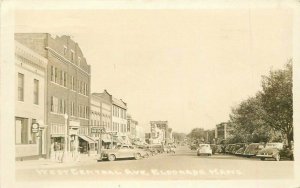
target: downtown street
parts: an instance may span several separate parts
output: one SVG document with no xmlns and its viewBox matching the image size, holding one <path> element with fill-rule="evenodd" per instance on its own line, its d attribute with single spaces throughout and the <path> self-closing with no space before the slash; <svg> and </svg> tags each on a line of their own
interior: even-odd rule
<svg viewBox="0 0 300 188">
<path fill-rule="evenodd" d="M 270 160 L 262 161 L 257 158 L 248 158 L 231 155 L 218 154 L 210 156 L 197 156 L 195 151 L 190 149 L 186 146 L 179 146 L 174 154 L 165 153 L 138 160 L 130 159 L 125 159 L 113 161 L 97 161 L 95 157 L 88 157 L 76 163 L 68 164 L 59 163 L 53 164 L 47 164 L 47 160 L 37 164 L 37 161 L 21 161 L 16 162 L 16 181 L 23 181 L 83 181 L 87 180 L 92 181 L 105 180 L 110 181 L 119 180 L 117 181 L 136 180 L 246 180 L 255 179 L 259 180 L 278 179 L 288 179 L 293 178 L 293 161 L 278 161 Z"/>
</svg>

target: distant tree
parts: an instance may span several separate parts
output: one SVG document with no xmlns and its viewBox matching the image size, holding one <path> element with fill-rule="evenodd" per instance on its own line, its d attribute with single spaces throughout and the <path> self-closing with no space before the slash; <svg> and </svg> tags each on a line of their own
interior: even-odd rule
<svg viewBox="0 0 300 188">
<path fill-rule="evenodd" d="M 203 142 L 205 137 L 205 132 L 203 128 L 194 128 L 187 136 L 192 140 L 199 142 Z"/>
<path fill-rule="evenodd" d="M 262 105 L 266 113 L 266 116 L 264 116 L 265 123 L 276 130 L 280 131 L 287 141 L 289 146 L 293 140 L 293 98 L 292 89 L 293 85 L 292 76 L 292 59 L 286 65 L 283 70 L 270 71 L 270 76 L 264 76 L 262 82 L 262 89 L 263 87 L 262 96 Z"/>
<path fill-rule="evenodd" d="M 184 133 L 173 132 L 172 135 L 173 133 L 173 138 L 174 138 L 176 142 L 183 142 L 186 137 L 186 134 Z"/>
</svg>

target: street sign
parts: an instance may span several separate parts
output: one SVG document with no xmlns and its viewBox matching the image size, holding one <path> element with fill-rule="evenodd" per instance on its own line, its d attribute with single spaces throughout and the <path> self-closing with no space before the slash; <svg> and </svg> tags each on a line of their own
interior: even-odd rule
<svg viewBox="0 0 300 188">
<path fill-rule="evenodd" d="M 92 127 L 91 129 L 91 133 L 105 133 L 105 128 L 101 127 Z"/>
<path fill-rule="evenodd" d="M 37 123 L 33 123 L 32 126 L 32 130 L 31 128 L 32 132 L 33 133 L 37 133 L 39 130 L 39 124 Z"/>
</svg>

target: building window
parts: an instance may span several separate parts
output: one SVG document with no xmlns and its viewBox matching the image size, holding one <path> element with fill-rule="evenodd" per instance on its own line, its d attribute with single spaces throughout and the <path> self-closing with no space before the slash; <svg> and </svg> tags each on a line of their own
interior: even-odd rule
<svg viewBox="0 0 300 188">
<path fill-rule="evenodd" d="M 71 50 L 71 61 L 74 61 L 74 52 L 75 51 Z"/>
<path fill-rule="evenodd" d="M 38 106 L 39 102 L 39 80 L 35 79 L 34 79 L 34 90 L 33 95 L 34 93 L 34 104 L 37 104 Z"/>
<path fill-rule="evenodd" d="M 66 100 L 62 99 L 60 99 L 59 102 L 59 113 L 64 114 L 66 113 Z"/>
<path fill-rule="evenodd" d="M 76 85 L 74 76 L 71 76 L 71 80 L 70 78 L 71 82 L 71 88 L 74 92 L 75 90 Z"/>
<path fill-rule="evenodd" d="M 63 71 L 59 71 L 59 84 L 62 85 L 63 85 Z"/>
<path fill-rule="evenodd" d="M 15 143 L 18 144 L 28 144 L 28 119 L 22 118 L 16 118 L 15 121 Z"/>
<path fill-rule="evenodd" d="M 81 66 L 81 59 L 82 58 L 78 57 L 78 66 Z"/>
<path fill-rule="evenodd" d="M 24 101 L 24 74 L 18 73 L 18 100 L 20 101 Z"/>
<path fill-rule="evenodd" d="M 63 72 L 63 86 L 66 87 L 67 85 L 67 73 L 65 72 Z"/>
<path fill-rule="evenodd" d="M 68 54 L 67 53 L 67 48 L 68 47 L 64 46 L 64 55 Z"/>
<path fill-rule="evenodd" d="M 51 105 L 50 106 L 51 110 L 50 108 L 51 112 L 58 113 L 58 108 L 59 104 L 57 103 L 59 103 L 58 98 L 57 98 L 53 96 L 51 98 Z"/>
<path fill-rule="evenodd" d="M 70 112 L 71 116 L 75 116 L 75 112 L 74 114 L 75 110 L 75 104 L 76 103 L 72 102 L 71 103 L 70 110 L 71 108 Z"/>
<path fill-rule="evenodd" d="M 54 68 L 54 82 L 57 83 L 58 81 L 58 69 L 56 68 Z"/>
<path fill-rule="evenodd" d="M 55 80 L 55 69 L 52 65 L 51 68 L 51 76 L 50 80 L 53 81 Z"/>
</svg>

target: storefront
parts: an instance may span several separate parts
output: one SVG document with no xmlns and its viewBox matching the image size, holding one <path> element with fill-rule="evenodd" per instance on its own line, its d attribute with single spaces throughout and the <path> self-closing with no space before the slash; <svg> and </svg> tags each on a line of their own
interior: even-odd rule
<svg viewBox="0 0 300 188">
<path fill-rule="evenodd" d="M 79 137 L 79 152 L 83 154 L 93 154 L 97 153 L 96 146 L 96 141 L 92 138 L 86 135 L 81 135 L 77 136 Z"/>
</svg>

